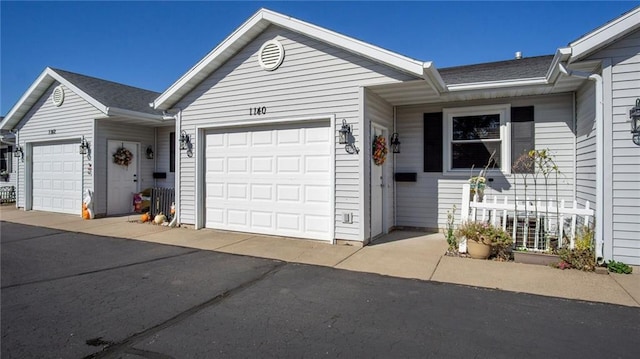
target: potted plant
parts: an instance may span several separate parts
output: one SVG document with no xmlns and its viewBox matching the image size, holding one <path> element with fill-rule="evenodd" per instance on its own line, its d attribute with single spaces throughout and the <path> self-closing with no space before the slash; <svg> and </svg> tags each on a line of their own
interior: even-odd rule
<svg viewBox="0 0 640 359">
<path fill-rule="evenodd" d="M 507 251 L 512 242 L 510 235 L 501 228 L 488 223 L 469 221 L 461 224 L 456 230 L 456 237 L 462 240 L 466 240 L 468 253 L 472 258 L 481 259 L 487 259 L 494 252 L 499 259 L 507 259 L 508 255 Z"/>
<path fill-rule="evenodd" d="M 9 176 L 9 172 L 5 170 L 1 170 L 0 173 L 0 178 L 4 181 L 8 181 Z"/>
</svg>

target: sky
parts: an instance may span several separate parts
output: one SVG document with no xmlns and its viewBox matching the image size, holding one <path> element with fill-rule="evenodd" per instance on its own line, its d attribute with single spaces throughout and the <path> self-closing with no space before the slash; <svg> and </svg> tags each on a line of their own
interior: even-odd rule
<svg viewBox="0 0 640 359">
<path fill-rule="evenodd" d="M 263 7 L 343 34 L 421 61 L 433 61 L 438 68 L 512 59 L 516 51 L 521 51 L 525 57 L 553 54 L 559 48 L 639 5 L 640 1 L 497 2 L 425 1 L 396 2 L 370 1 L 345 2 L 341 1 L 309 2 L 298 1 L 270 2 L 237 1 L 233 2 L 142 1 L 112 2 L 14 2 L 1 0 L 0 5 L 0 115 L 6 115 L 38 76 L 48 66 L 159 92 L 166 89 L 257 11 Z"/>
</svg>

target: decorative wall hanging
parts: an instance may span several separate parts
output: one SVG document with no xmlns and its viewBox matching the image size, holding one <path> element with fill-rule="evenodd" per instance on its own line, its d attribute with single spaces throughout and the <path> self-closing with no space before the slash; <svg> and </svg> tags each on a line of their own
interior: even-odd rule
<svg viewBox="0 0 640 359">
<path fill-rule="evenodd" d="M 384 164 L 388 150 L 387 148 L 386 139 L 384 136 L 375 136 L 374 138 L 372 150 L 374 163 L 379 166 Z"/>
<path fill-rule="evenodd" d="M 133 156 L 132 152 L 127 149 L 123 146 L 122 145 L 113 155 L 113 159 L 114 163 L 123 166 L 128 166 L 131 162 L 133 158 Z"/>
</svg>

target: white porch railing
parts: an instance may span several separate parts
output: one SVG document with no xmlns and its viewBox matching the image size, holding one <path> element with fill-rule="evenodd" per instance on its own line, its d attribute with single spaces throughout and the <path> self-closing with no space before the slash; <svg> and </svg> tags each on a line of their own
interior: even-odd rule
<svg viewBox="0 0 640 359">
<path fill-rule="evenodd" d="M 557 240 L 557 247 L 562 246 L 565 239 L 569 239 L 569 248 L 574 248 L 577 228 L 581 225 L 589 226 L 594 215 L 594 210 L 589 208 L 590 202 L 586 201 L 585 208 L 579 208 L 575 200 L 571 207 L 567 207 L 563 199 L 558 205 L 556 200 L 551 201 L 531 200 L 521 201 L 517 197 L 515 201 L 510 202 L 506 196 L 500 201 L 497 196 L 490 197 L 486 195 L 481 203 L 476 193 L 471 199 L 470 184 L 464 184 L 462 191 L 461 221 L 482 221 L 500 227 L 509 232 L 514 240 L 514 247 L 523 247 L 533 250 L 549 250 L 551 246 L 551 240 Z"/>
</svg>

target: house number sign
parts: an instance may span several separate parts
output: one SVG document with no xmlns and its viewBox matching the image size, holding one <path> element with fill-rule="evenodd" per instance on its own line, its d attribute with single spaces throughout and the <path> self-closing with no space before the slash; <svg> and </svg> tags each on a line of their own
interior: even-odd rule
<svg viewBox="0 0 640 359">
<path fill-rule="evenodd" d="M 50 129 L 49 131 L 48 129 L 48 134 L 51 135 L 57 134 L 56 133 L 56 129 Z"/>
<path fill-rule="evenodd" d="M 267 108 L 264 106 L 260 107 L 254 107 L 250 108 L 250 116 L 254 116 L 265 115 L 267 111 Z"/>
</svg>

